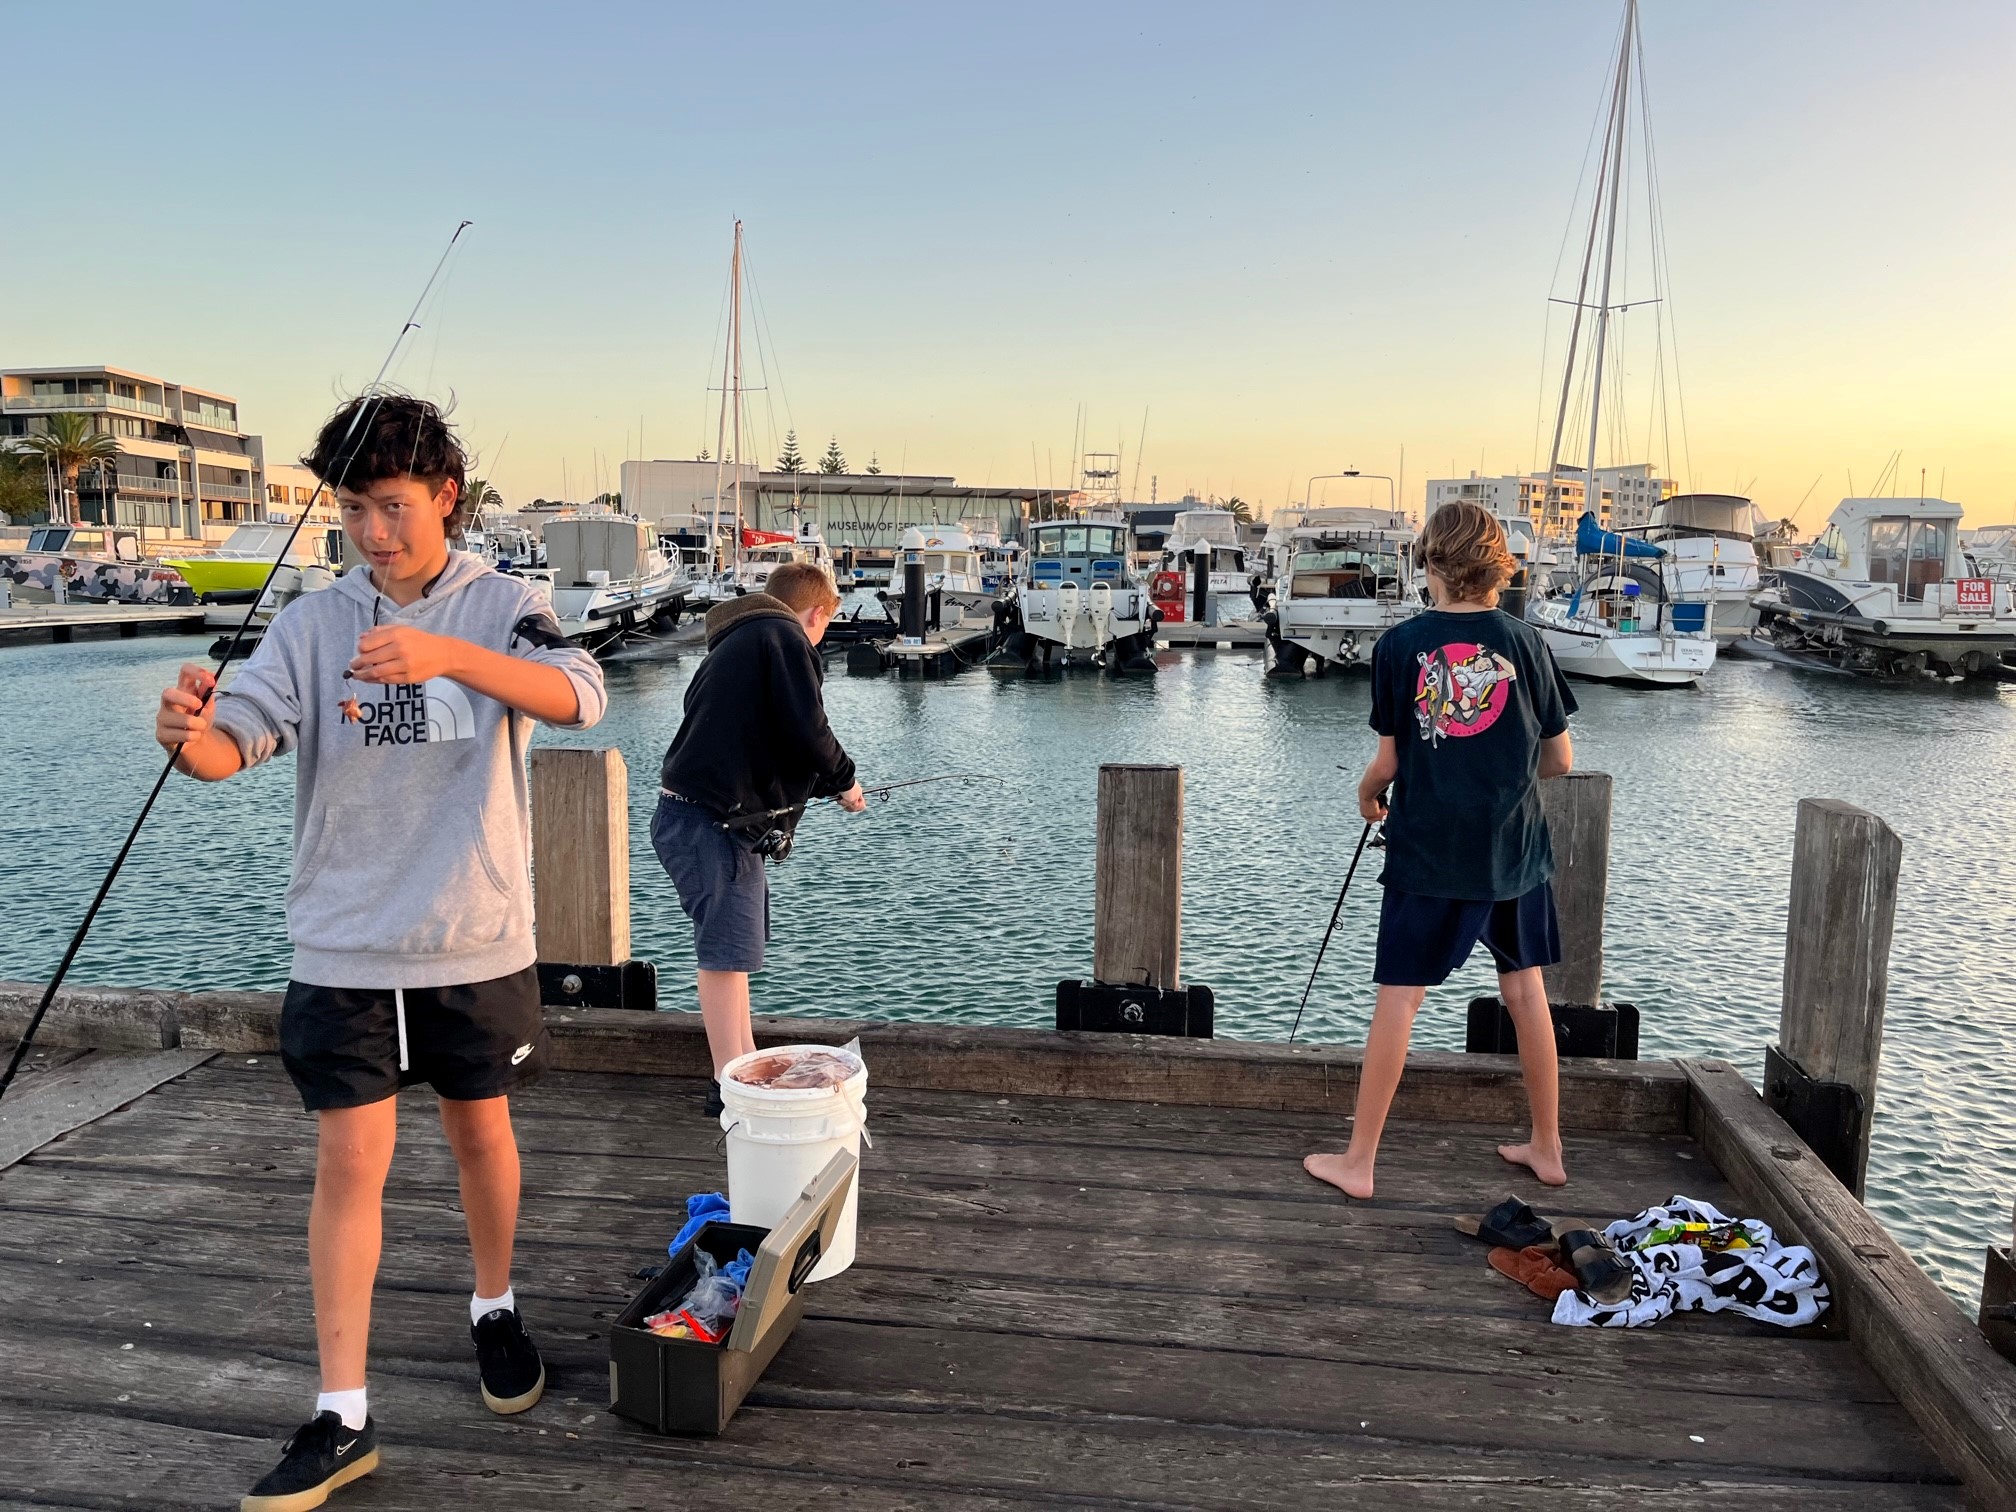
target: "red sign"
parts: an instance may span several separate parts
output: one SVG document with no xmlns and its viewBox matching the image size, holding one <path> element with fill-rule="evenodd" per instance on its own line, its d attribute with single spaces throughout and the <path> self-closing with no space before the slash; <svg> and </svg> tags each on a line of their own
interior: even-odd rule
<svg viewBox="0 0 2016 1512">
<path fill-rule="evenodd" d="M 744 549 L 752 549 L 763 545 L 790 544 L 796 539 L 792 534 L 764 531 L 745 527 L 741 533 L 741 541 Z"/>
<path fill-rule="evenodd" d="M 1956 609 L 1963 612 L 1978 611 L 1984 614 L 1993 614 L 1993 584 L 1991 580 L 1979 578 L 1953 580 L 1955 592 L 1954 602 Z"/>
</svg>

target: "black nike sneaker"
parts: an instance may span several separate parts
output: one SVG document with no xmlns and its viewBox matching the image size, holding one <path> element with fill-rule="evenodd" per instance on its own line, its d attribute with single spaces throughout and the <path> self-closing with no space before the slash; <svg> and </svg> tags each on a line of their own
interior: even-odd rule
<svg viewBox="0 0 2016 1512">
<path fill-rule="evenodd" d="M 540 1354 L 516 1309 L 497 1309 L 486 1314 L 471 1330 L 478 1357 L 481 1390 L 484 1401 L 493 1412 L 505 1415 L 520 1413 L 534 1406 L 543 1394 L 545 1374 Z"/>
<path fill-rule="evenodd" d="M 332 1491 L 375 1470 L 380 1462 L 375 1425 L 368 1417 L 362 1429 L 350 1430 L 335 1411 L 321 1411 L 286 1441 L 280 1463 L 240 1500 L 241 1512 L 303 1512 L 322 1506 Z"/>
</svg>

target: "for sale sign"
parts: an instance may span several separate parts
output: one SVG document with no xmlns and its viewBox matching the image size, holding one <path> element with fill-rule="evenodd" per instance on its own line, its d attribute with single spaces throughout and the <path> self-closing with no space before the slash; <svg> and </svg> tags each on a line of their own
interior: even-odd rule
<svg viewBox="0 0 2016 1512">
<path fill-rule="evenodd" d="M 1962 612 L 1978 612 L 1991 615 L 1993 609 L 1993 585 L 1991 580 L 1979 578 L 1953 580 L 1955 595 L 1953 601 L 1956 609 Z"/>
</svg>

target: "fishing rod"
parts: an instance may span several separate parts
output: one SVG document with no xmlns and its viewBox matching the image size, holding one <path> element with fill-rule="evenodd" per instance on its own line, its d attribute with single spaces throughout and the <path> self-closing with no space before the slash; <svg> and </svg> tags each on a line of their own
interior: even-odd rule
<svg viewBox="0 0 2016 1512">
<path fill-rule="evenodd" d="M 371 402 L 358 405 L 336 453 L 343 461 L 335 480 L 323 478 L 300 511 L 262 585 L 211 672 L 197 712 L 207 709 L 217 693 L 219 679 L 238 653 L 258 610 L 315 506 L 325 493 L 333 495 L 346 481 L 356 457 L 349 445 L 382 396 L 384 379 L 406 338 L 419 327 L 419 315 L 463 233 L 473 222 L 460 220 L 370 385 L 362 392 Z M 5 1096 L 72 964 L 183 751 L 180 743 L 172 750 L 95 894 L 0 1077 L 0 1098 Z"/>
<path fill-rule="evenodd" d="M 1342 886 L 1301 999 L 1289 1039 L 1291 1044 L 1295 1041 L 1306 1005 L 1331 938 L 1338 923 L 1346 896 L 1374 826 L 1372 821 L 1367 821 L 1362 832 Z"/>
<path fill-rule="evenodd" d="M 781 827 L 781 822 L 799 817 L 813 804 L 838 803 L 838 794 L 771 809 L 751 812 L 715 822 L 714 828 L 724 833 L 764 829 L 754 847 L 755 853 L 764 859 L 782 861 L 790 855 L 792 835 Z M 891 793 L 904 788 L 956 780 L 1003 781 L 997 775 L 977 773 L 953 773 L 862 788 L 862 798 L 887 802 Z"/>
</svg>

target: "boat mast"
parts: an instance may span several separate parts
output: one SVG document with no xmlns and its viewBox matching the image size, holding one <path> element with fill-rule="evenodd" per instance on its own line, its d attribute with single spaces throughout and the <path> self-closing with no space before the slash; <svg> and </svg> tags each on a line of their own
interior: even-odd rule
<svg viewBox="0 0 2016 1512">
<path fill-rule="evenodd" d="M 731 318 L 730 347 L 732 362 L 732 400 L 734 415 L 734 450 L 735 472 L 733 481 L 735 522 L 734 549 L 737 574 L 742 564 L 742 539 L 743 523 L 740 469 L 742 460 L 742 355 L 741 332 L 742 226 L 739 219 L 735 223 L 733 253 L 731 267 Z"/>
<path fill-rule="evenodd" d="M 719 549 L 720 502 L 727 460 L 726 446 L 732 365 L 732 344 L 724 344 L 722 395 L 715 451 L 717 474 L 709 521 L 709 538 L 710 560 L 714 571 L 719 572 L 723 566 Z M 740 224 L 738 220 L 736 227 L 738 254 Z M 736 264 L 731 261 L 731 282 Z"/>
<path fill-rule="evenodd" d="M 1622 115 L 1620 105 L 1630 53 L 1630 35 L 1635 28 L 1636 0 L 1627 0 L 1626 33 L 1619 52 L 1618 75 L 1613 90 L 1578 284 L 1553 437 L 1546 488 L 1542 500 L 1543 517 L 1540 534 L 1545 535 L 1545 510 L 1551 505 L 1559 515 L 1558 472 L 1571 396 L 1583 316 L 1588 307 L 1587 293 L 1594 262 L 1597 232 L 1604 222 L 1604 197 L 1606 181 L 1614 183 L 1621 166 Z M 1614 245 L 1614 197 L 1609 237 L 1606 247 L 1605 287 L 1607 291 L 1609 246 Z M 1600 359 L 1592 387 L 1600 387 Z"/>
<path fill-rule="evenodd" d="M 1636 0 L 1628 0 L 1613 105 L 1609 195 L 1601 289 L 1599 297 L 1597 328 L 1592 363 L 1589 436 L 1585 477 L 1585 508 L 1600 515 L 1600 493 L 1595 477 L 1603 361 L 1611 309 L 1610 298 L 1626 127 L 1630 58 L 1632 53 L 1637 12 Z"/>
</svg>

